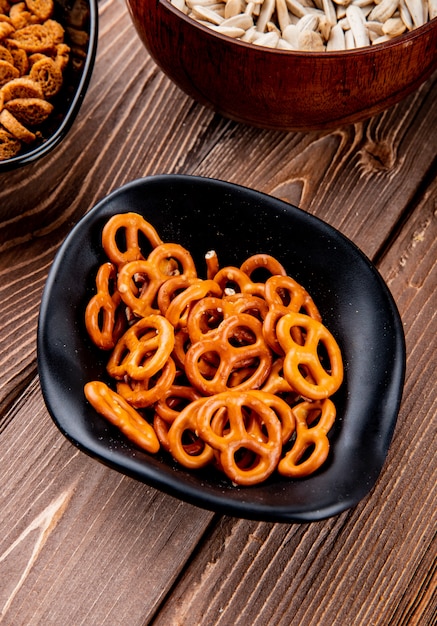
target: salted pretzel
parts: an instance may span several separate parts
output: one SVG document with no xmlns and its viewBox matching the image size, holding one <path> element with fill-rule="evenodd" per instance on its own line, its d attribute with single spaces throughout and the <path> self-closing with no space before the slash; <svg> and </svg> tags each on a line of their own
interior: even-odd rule
<svg viewBox="0 0 437 626">
<path fill-rule="evenodd" d="M 200 439 L 198 434 L 197 417 L 199 408 L 206 400 L 206 398 L 200 398 L 192 402 L 182 410 L 173 422 L 168 430 L 167 437 L 169 448 L 172 455 L 180 464 L 189 469 L 196 469 L 204 467 L 209 464 L 214 460 L 214 450 Z M 193 454 L 193 442 L 200 444 L 196 446 Z M 185 444 L 188 436 L 189 445 Z"/>
<path fill-rule="evenodd" d="M 184 275 L 190 277 L 197 277 L 197 272 L 195 264 L 189 251 L 179 244 L 171 243 L 161 243 L 152 250 L 148 257 L 149 262 L 155 265 L 161 273 L 164 279 L 177 275 Z"/>
<path fill-rule="evenodd" d="M 224 318 L 223 301 L 221 297 L 213 296 L 206 296 L 194 304 L 189 313 L 186 326 L 191 343 L 195 343 L 204 339 L 213 331 L 215 331 Z"/>
<path fill-rule="evenodd" d="M 190 346 L 185 356 L 185 372 L 192 385 L 205 395 L 213 395 L 229 389 L 229 378 L 233 370 L 255 364 L 256 368 L 249 377 L 235 388 L 240 390 L 260 387 L 268 375 L 270 370 L 272 359 L 271 353 L 262 336 L 262 325 L 259 320 L 248 314 L 232 315 L 222 322 L 211 338 L 207 338 Z M 215 354 L 218 359 L 218 364 L 212 378 L 203 376 L 200 365 L 201 359 L 208 358 L 209 353 Z"/>
<path fill-rule="evenodd" d="M 287 272 L 280 262 L 274 257 L 268 254 L 260 253 L 249 257 L 244 261 L 240 267 L 240 270 L 246 274 L 252 279 L 254 273 L 263 270 L 272 276 L 277 275 L 286 276 Z"/>
<path fill-rule="evenodd" d="M 201 280 L 199 278 L 182 274 L 178 274 L 169 278 L 162 283 L 157 294 L 157 304 L 160 312 L 164 315 L 166 314 L 167 310 L 174 298 L 185 290 L 191 285 Z"/>
<path fill-rule="evenodd" d="M 259 395 L 250 391 L 231 391 L 218 394 L 200 402 L 196 408 L 198 432 L 206 443 L 219 452 L 219 458 L 220 466 L 228 477 L 237 485 L 252 485 L 265 480 L 272 474 L 278 464 L 282 449 L 282 441 L 281 424 L 274 410 L 260 399 Z M 261 438 L 247 431 L 245 411 L 257 416 L 265 431 L 265 435 Z M 240 451 L 253 453 L 253 462 L 250 466 L 240 467 L 238 463 L 238 456 Z M 218 412 L 226 415 L 220 418 L 227 428 L 220 429 L 211 425 L 212 420 Z"/>
<path fill-rule="evenodd" d="M 265 301 L 258 296 L 247 294 L 238 293 L 232 295 L 220 297 L 207 296 L 195 303 L 189 312 L 187 319 L 187 327 L 191 342 L 194 343 L 203 339 L 218 327 L 222 320 L 233 315 L 244 314 L 249 314 L 261 320 L 267 315 L 268 307 Z"/>
<path fill-rule="evenodd" d="M 135 408 L 144 408 L 152 406 L 162 398 L 167 391 L 174 383 L 176 375 L 176 366 L 174 360 L 170 357 L 168 357 L 162 368 L 156 372 L 153 376 L 139 380 L 128 378 L 122 381 L 118 381 L 116 385 L 117 391 L 123 397 Z"/>
<path fill-rule="evenodd" d="M 170 452 L 170 446 L 168 438 L 168 432 L 171 425 L 168 423 L 155 412 L 153 419 L 153 428 L 160 444 L 167 452 Z"/>
<path fill-rule="evenodd" d="M 162 315 L 151 315 L 141 319 L 128 329 L 119 340 L 111 354 L 107 366 L 108 374 L 118 380 L 122 380 L 127 376 L 135 380 L 144 380 L 153 376 L 162 369 L 169 358 L 174 346 L 174 333 L 171 325 Z"/>
<path fill-rule="evenodd" d="M 102 244 L 105 252 L 110 260 L 119 267 L 131 261 L 147 258 L 149 251 L 142 251 L 141 236 L 142 234 L 152 249 L 163 243 L 154 227 L 140 215 L 132 212 L 115 214 L 106 223 L 102 232 Z M 125 240 L 122 249 L 119 243 L 121 239 Z"/>
<path fill-rule="evenodd" d="M 185 360 L 186 354 L 191 344 L 186 326 L 179 329 L 174 332 L 174 346 L 173 350 L 172 355 L 177 365 L 181 370 L 185 371 Z"/>
<path fill-rule="evenodd" d="M 93 381 L 86 384 L 84 388 L 85 396 L 95 410 L 115 426 L 129 439 L 141 448 L 151 453 L 158 453 L 160 446 L 159 441 L 153 428 L 125 399 L 108 387 L 105 383 L 98 381 Z"/>
<path fill-rule="evenodd" d="M 100 349 L 107 350 L 112 349 L 123 332 L 126 324 L 126 320 L 120 309 L 121 297 L 119 293 L 116 289 L 116 267 L 111 262 L 106 262 L 99 267 L 96 278 L 97 293 L 89 300 L 85 313 L 85 321 L 87 332 L 92 340 Z"/>
<path fill-rule="evenodd" d="M 218 283 L 225 294 L 230 293 L 242 293 L 264 297 L 264 283 L 254 283 L 248 275 L 239 268 L 231 266 L 226 266 L 218 271 L 214 276 L 214 280 Z"/>
<path fill-rule="evenodd" d="M 281 438 L 283 444 L 287 443 L 290 439 L 295 430 L 295 417 L 293 413 L 292 408 L 287 402 L 275 394 L 267 392 L 264 390 L 251 390 L 251 394 L 259 399 L 273 410 L 277 416 L 281 424 Z M 258 420 L 252 420 L 251 434 L 260 438 L 266 437 L 261 425 Z"/>
<path fill-rule="evenodd" d="M 278 320 L 276 330 L 278 341 L 285 354 L 283 366 L 284 376 L 291 386 L 305 398 L 313 400 L 321 400 L 330 396 L 337 391 L 343 381 L 343 363 L 340 349 L 335 339 L 326 327 L 320 322 L 306 315 L 298 313 L 288 313 Z M 302 329 L 304 336 L 303 346 L 296 342 L 292 335 L 292 329 L 297 328 Z M 329 360 L 330 372 L 321 361 L 319 355 L 319 349 L 323 345 Z"/>
<path fill-rule="evenodd" d="M 293 392 L 292 387 L 284 377 L 283 372 L 283 357 L 277 357 L 273 362 L 268 377 L 262 387 L 263 391 L 274 394 L 288 394 Z"/>
<path fill-rule="evenodd" d="M 124 302 L 136 316 L 143 317 L 160 312 L 156 304 L 156 300 L 159 289 L 165 280 L 156 265 L 147 260 L 137 260 L 128 262 L 121 267 L 118 273 L 117 286 L 119 293 Z"/>
<path fill-rule="evenodd" d="M 292 411 L 294 417 L 296 421 L 296 438 L 292 447 L 279 462 L 278 471 L 281 475 L 294 478 L 303 477 L 313 473 L 320 468 L 327 458 L 330 446 L 327 434 L 333 426 L 336 415 L 335 404 L 329 399 L 315 402 L 303 402 L 295 406 Z M 302 460 L 307 450 L 311 450 L 309 456 Z M 317 418 L 319 418 L 316 424 L 312 425 Z"/>
<path fill-rule="evenodd" d="M 173 299 L 166 310 L 165 315 L 175 329 L 187 326 L 187 318 L 191 309 L 196 302 L 200 301 L 208 295 L 219 296 L 222 294 L 220 286 L 213 280 L 200 280 L 195 281 Z"/>
<path fill-rule="evenodd" d="M 155 412 L 170 425 L 176 418 L 186 405 L 202 397 L 192 386 L 186 385 L 172 384 L 164 393 L 156 403 L 155 408 Z"/>
<path fill-rule="evenodd" d="M 297 282 L 292 278 L 288 276 L 276 275 L 268 279 L 265 284 L 265 299 L 268 305 L 268 312 L 265 317 L 263 329 L 265 338 L 269 346 L 279 355 L 283 355 L 284 351 L 279 344 L 276 334 L 276 326 L 279 319 L 288 312 L 304 313 L 321 322 L 321 316 L 311 297 L 305 289 Z M 296 342 L 302 343 L 302 338 L 299 328 L 293 328 L 293 336 Z"/>
</svg>

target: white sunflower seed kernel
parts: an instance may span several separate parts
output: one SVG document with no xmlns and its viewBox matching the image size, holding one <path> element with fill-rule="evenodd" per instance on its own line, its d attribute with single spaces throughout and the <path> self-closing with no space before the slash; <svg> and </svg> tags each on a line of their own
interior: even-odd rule
<svg viewBox="0 0 437 626">
<path fill-rule="evenodd" d="M 393 17 L 386 21 L 382 26 L 383 33 L 391 37 L 395 37 L 400 35 L 405 32 L 406 26 L 403 21 L 400 17 Z"/>
<path fill-rule="evenodd" d="M 279 40 L 279 35 L 275 32 L 268 32 L 260 35 L 253 43 L 260 46 L 271 48 L 276 48 Z"/>
<path fill-rule="evenodd" d="M 286 3 L 290 12 L 300 18 L 307 14 L 309 12 L 307 7 L 303 6 L 304 5 L 299 2 L 299 0 L 286 0 Z"/>
<path fill-rule="evenodd" d="M 305 31 L 316 31 L 318 27 L 319 19 L 317 16 L 312 15 L 308 14 L 308 15 L 302 17 L 297 24 L 298 30 L 302 32 Z"/>
<path fill-rule="evenodd" d="M 352 29 L 349 29 L 345 31 L 345 48 L 346 50 L 350 50 L 355 49 L 355 42 L 353 34 L 351 30 Z"/>
<path fill-rule="evenodd" d="M 392 16 L 398 8 L 399 4 L 399 0 L 383 0 L 373 8 L 369 15 L 369 19 L 384 22 Z"/>
<path fill-rule="evenodd" d="M 228 0 L 226 3 L 224 15 L 225 19 L 231 18 L 243 13 L 245 7 L 245 3 L 240 0 Z"/>
<path fill-rule="evenodd" d="M 285 39 L 281 38 L 280 38 L 278 42 L 277 48 L 282 50 L 286 50 L 291 51 L 298 49 L 294 47 L 288 42 Z"/>
<path fill-rule="evenodd" d="M 298 49 L 298 45 L 299 30 L 297 27 L 297 25 L 291 24 L 284 29 L 282 36 L 286 41 L 296 49 Z"/>
<path fill-rule="evenodd" d="M 310 30 L 305 30 L 299 33 L 299 50 L 306 51 L 310 51 L 321 52 L 325 50 L 325 49 L 321 35 L 317 32 Z"/>
<path fill-rule="evenodd" d="M 221 24 L 221 26 L 226 27 L 233 27 L 242 29 L 245 31 L 254 26 L 253 18 L 249 15 L 245 15 L 243 12 L 239 14 L 228 18 L 225 18 Z"/>
<path fill-rule="evenodd" d="M 416 28 L 424 24 L 424 13 L 425 3 L 422 2 L 422 0 L 405 0 L 407 6 L 412 18 L 414 25 Z"/>
<path fill-rule="evenodd" d="M 270 21 L 272 16 L 275 9 L 275 0 L 265 0 L 263 4 L 256 24 L 256 28 L 259 32 L 263 33 L 265 31 L 267 23 Z"/>
<path fill-rule="evenodd" d="M 370 45 L 369 37 L 366 25 L 366 20 L 362 10 L 358 7 L 354 5 L 349 5 L 346 10 L 346 14 L 354 37 L 355 45 L 357 48 L 364 47 Z"/>
<path fill-rule="evenodd" d="M 345 50 L 346 46 L 345 41 L 345 34 L 340 24 L 336 24 L 331 28 L 330 35 L 326 45 L 326 51 L 338 51 Z"/>
<path fill-rule="evenodd" d="M 280 31 L 283 32 L 286 27 L 291 23 L 289 14 L 287 6 L 285 0 L 276 0 L 276 14 Z"/>
</svg>

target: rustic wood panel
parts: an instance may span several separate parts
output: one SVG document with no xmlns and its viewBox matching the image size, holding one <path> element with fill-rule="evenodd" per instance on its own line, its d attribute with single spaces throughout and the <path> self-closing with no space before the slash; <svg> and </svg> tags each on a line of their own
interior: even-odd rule
<svg viewBox="0 0 437 626">
<path fill-rule="evenodd" d="M 4 625 L 119 624 L 211 625 L 220 624 L 320 624 L 431 625 L 435 616 L 435 547 L 430 516 L 435 508 L 435 392 L 429 383 L 435 376 L 436 246 L 437 74 L 401 104 L 369 121 L 328 133 L 279 133 L 245 127 L 224 119 L 190 100 L 162 74 L 143 50 L 122 0 L 105 0 L 100 3 L 100 36 L 95 71 L 80 114 L 63 145 L 39 164 L 0 177 L 0 461 L 3 488 L 0 497 L 0 604 Z M 181 173 L 215 177 L 252 187 L 287 200 L 324 219 L 353 239 L 371 257 L 377 259 L 404 317 L 409 355 L 405 397 L 388 462 L 372 494 L 355 509 L 334 519 L 310 525 L 271 525 L 220 517 L 182 503 L 103 467 L 71 446 L 54 427 L 44 406 L 36 374 L 36 332 L 39 303 L 47 272 L 60 242 L 85 212 L 111 190 L 132 179 L 156 173 Z"/>
<path fill-rule="evenodd" d="M 211 519 L 212 513 L 187 505 L 105 467 L 79 451 L 62 436 L 48 417 L 39 388 L 38 380 L 34 379 L 18 405 L 12 408 L 7 427 L 1 438 L 0 466 L 8 477 L 7 483 L 3 482 L 0 500 L 1 537 L 0 542 L 0 622 L 8 625 L 111 624 L 143 625 L 165 596 Z"/>
</svg>

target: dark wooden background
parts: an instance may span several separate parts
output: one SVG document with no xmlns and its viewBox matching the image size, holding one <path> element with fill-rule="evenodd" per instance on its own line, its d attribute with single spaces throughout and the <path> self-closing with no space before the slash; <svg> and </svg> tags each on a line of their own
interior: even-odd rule
<svg viewBox="0 0 437 626">
<path fill-rule="evenodd" d="M 0 525 L 0 611 L 4 625 L 172 625 L 391 626 L 430 626 L 436 623 L 436 397 L 437 75 L 402 103 L 367 122 L 327 132 L 285 133 L 260 130 L 230 122 L 190 100 L 161 73 L 141 46 L 122 0 L 100 1 L 100 35 L 95 70 L 82 109 L 67 139 L 52 155 L 25 170 L 0 175 Z M 40 296 L 56 249 L 79 218 L 110 191 L 137 177 L 162 173 L 180 173 L 214 177 L 252 187 L 292 203 L 330 223 L 349 237 L 375 262 L 395 298 L 404 323 L 408 355 L 404 398 L 386 465 L 372 492 L 354 509 L 322 522 L 298 525 L 259 523 L 222 516 L 190 506 L 112 471 L 77 451 L 54 426 L 43 403 L 36 369 L 36 333 Z"/>
</svg>

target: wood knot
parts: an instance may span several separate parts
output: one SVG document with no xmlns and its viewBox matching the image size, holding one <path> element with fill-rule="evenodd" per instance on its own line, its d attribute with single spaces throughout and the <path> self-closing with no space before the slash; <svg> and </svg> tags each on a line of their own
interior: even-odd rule
<svg viewBox="0 0 437 626">
<path fill-rule="evenodd" d="M 397 158 L 392 146 L 382 143 L 370 142 L 365 145 L 362 151 L 362 162 L 365 168 L 374 171 L 385 171 L 391 169 L 394 165 Z"/>
</svg>

